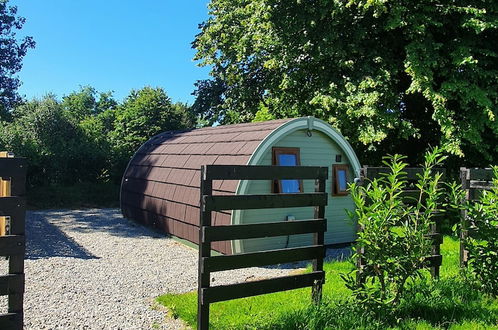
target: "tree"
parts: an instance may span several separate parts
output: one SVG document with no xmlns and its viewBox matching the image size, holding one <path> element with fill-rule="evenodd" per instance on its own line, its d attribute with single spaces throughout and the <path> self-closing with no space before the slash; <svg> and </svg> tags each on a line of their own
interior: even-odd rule
<svg viewBox="0 0 498 330">
<path fill-rule="evenodd" d="M 62 105 L 67 115 L 74 121 L 79 122 L 83 120 L 84 118 L 97 115 L 107 110 L 116 108 L 117 104 L 112 95 L 112 92 L 97 92 L 96 89 L 90 86 L 82 86 L 79 91 L 72 92 L 68 95 L 63 97 Z"/>
<path fill-rule="evenodd" d="M 209 16 L 193 44 L 197 51 L 195 58 L 203 65 L 212 67 L 212 81 L 198 82 L 196 95 L 205 97 L 198 102 L 210 106 L 203 109 L 205 115 L 220 123 L 231 119 L 235 110 L 240 116 L 234 119 L 251 120 L 262 105 L 278 118 L 311 115 L 324 119 L 339 129 L 358 148 L 366 151 L 362 160 L 377 159 L 386 151 L 408 153 L 410 162 L 415 162 L 416 155 L 430 144 L 442 144 L 455 155 L 475 155 L 475 162 L 487 162 L 497 158 L 498 122 L 495 118 L 497 114 L 498 50 L 498 2 L 491 0 L 476 1 L 428 0 L 414 2 L 349 0 L 343 1 L 211 0 Z M 413 148 L 405 149 L 408 142 Z"/>
<path fill-rule="evenodd" d="M 194 127 L 194 117 L 187 106 L 181 103 L 173 104 L 165 91 L 161 88 L 145 87 L 139 90 L 132 90 L 123 103 L 116 109 L 114 125 L 114 130 L 109 134 L 115 155 L 115 168 L 117 172 L 121 176 L 127 163 L 132 155 L 139 147 L 153 136 L 165 131 L 176 130 L 190 128 Z"/>
<path fill-rule="evenodd" d="M 16 75 L 22 68 L 22 60 L 29 48 L 34 48 L 35 44 L 32 37 L 26 37 L 20 40 L 16 39 L 16 30 L 20 30 L 25 22 L 25 18 L 17 16 L 17 7 L 13 6 L 8 6 L 8 0 L 0 0 L 0 119 L 4 119 L 8 117 L 8 113 L 19 100 L 19 96 L 17 90 L 21 83 L 19 79 Z"/>
<path fill-rule="evenodd" d="M 40 185 L 52 183 L 65 183 L 74 182 L 81 178 L 89 177 L 88 172 L 92 165 L 89 159 L 89 153 L 81 150 L 93 151 L 92 148 L 85 148 L 84 137 L 81 131 L 65 116 L 59 101 L 52 95 L 47 95 L 40 100 L 34 99 L 16 107 L 12 113 L 12 122 L 3 125 L 0 134 L 0 143 L 3 147 L 19 156 L 28 158 L 29 164 L 28 181 L 30 185 Z"/>
</svg>

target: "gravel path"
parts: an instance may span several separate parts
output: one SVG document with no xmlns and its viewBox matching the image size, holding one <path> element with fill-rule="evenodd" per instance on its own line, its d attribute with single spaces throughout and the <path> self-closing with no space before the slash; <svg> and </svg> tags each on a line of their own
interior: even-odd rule
<svg viewBox="0 0 498 330">
<path fill-rule="evenodd" d="M 123 218 L 117 209 L 41 211 L 27 213 L 27 251 L 25 267 L 26 279 L 25 308 L 25 325 L 27 329 L 178 329 L 184 327 L 181 322 L 167 317 L 165 310 L 154 305 L 154 297 L 169 292 L 179 293 L 195 290 L 197 277 L 197 251 Z M 217 284 L 227 283 L 229 277 L 232 282 L 255 278 L 287 275 L 292 269 L 251 268 L 215 274 Z M 0 260 L 0 269 L 6 270 L 6 260 Z M 0 307 L 5 308 L 5 301 L 0 301 Z"/>
</svg>

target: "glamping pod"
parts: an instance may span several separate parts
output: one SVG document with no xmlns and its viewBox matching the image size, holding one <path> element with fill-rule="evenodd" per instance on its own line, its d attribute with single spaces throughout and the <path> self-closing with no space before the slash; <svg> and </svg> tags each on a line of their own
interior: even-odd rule
<svg viewBox="0 0 498 330">
<path fill-rule="evenodd" d="M 349 243 L 355 239 L 356 225 L 349 220 L 345 211 L 354 207 L 353 201 L 346 191 L 347 183 L 359 176 L 360 164 L 350 144 L 333 128 L 323 121 L 311 117 L 213 127 L 182 131 L 165 132 L 154 137 L 141 146 L 129 163 L 124 175 L 121 187 L 121 209 L 124 217 L 155 227 L 169 234 L 197 244 L 198 240 L 200 185 L 200 165 L 220 164 L 227 165 L 277 165 L 328 166 L 329 172 L 326 188 L 329 198 L 325 216 L 328 222 L 328 230 L 325 234 L 325 244 Z M 276 182 L 266 180 L 248 181 L 221 180 L 213 182 L 213 194 L 259 194 L 285 192 L 313 192 L 315 186 L 313 180 L 283 180 Z M 214 213 L 212 219 L 214 225 L 223 225 L 279 221 L 294 221 L 313 218 L 313 207 L 254 210 L 242 210 Z M 310 243 L 311 234 L 219 242 L 212 243 L 213 249 L 225 254 L 239 253 L 298 246 Z"/>
</svg>

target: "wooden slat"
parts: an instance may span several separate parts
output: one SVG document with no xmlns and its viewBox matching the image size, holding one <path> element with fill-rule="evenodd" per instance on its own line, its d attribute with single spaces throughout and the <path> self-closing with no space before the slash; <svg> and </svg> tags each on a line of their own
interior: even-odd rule
<svg viewBox="0 0 498 330">
<path fill-rule="evenodd" d="M 281 249 L 251 253 L 247 253 L 232 255 L 225 255 L 215 256 L 208 258 L 204 258 L 203 264 L 205 268 L 204 270 L 211 272 L 243 268 L 264 266 L 285 263 L 307 260 L 311 260 L 318 257 L 325 257 L 325 250 L 324 246 L 308 246 L 310 247 Z"/>
<path fill-rule="evenodd" d="M 12 274 L 20 274 L 24 273 L 24 254 L 22 255 L 11 255 L 9 258 L 9 273 Z"/>
<path fill-rule="evenodd" d="M 26 191 L 26 176 L 13 176 L 15 177 L 11 177 L 11 195 L 14 196 L 24 196 Z"/>
<path fill-rule="evenodd" d="M 266 180 L 289 179 L 327 179 L 328 175 L 328 171 L 327 167 L 306 166 L 262 166 L 230 165 L 207 165 L 206 170 L 205 179 L 210 180 Z"/>
<path fill-rule="evenodd" d="M 494 184 L 493 183 L 492 181 L 482 181 L 472 180 L 468 180 L 468 184 L 467 187 L 471 189 L 481 189 L 488 190 L 492 188 Z"/>
<path fill-rule="evenodd" d="M 4 314 L 0 314 L 0 329 L 5 330 L 16 330 L 23 329 L 23 314 L 21 313 L 8 313 Z"/>
<path fill-rule="evenodd" d="M 479 200 L 481 198 L 483 191 L 483 189 L 469 189 L 468 192 L 468 200 L 472 201 L 475 200 Z"/>
<path fill-rule="evenodd" d="M 23 255 L 24 255 L 25 251 L 25 236 L 19 235 L 8 235 L 0 237 L 0 256 Z"/>
<path fill-rule="evenodd" d="M 434 255 L 427 258 L 426 259 L 428 263 L 428 267 L 442 266 L 442 255 Z"/>
<path fill-rule="evenodd" d="M 4 295 L 18 293 L 23 293 L 24 291 L 24 274 L 10 274 L 8 275 L 0 276 L 0 295 Z"/>
<path fill-rule="evenodd" d="M 443 235 L 438 233 L 435 233 L 433 234 L 426 235 L 433 241 L 431 242 L 435 245 L 439 245 L 443 243 Z"/>
<path fill-rule="evenodd" d="M 236 210 L 274 208 L 282 208 L 316 206 L 320 206 L 327 205 L 327 193 L 300 193 L 298 194 L 277 194 L 255 195 L 235 195 L 231 196 L 227 195 L 218 195 L 214 196 L 204 195 L 204 203 L 207 211 Z"/>
<path fill-rule="evenodd" d="M 21 177 L 26 175 L 26 158 L 0 158 L 0 177 Z"/>
<path fill-rule="evenodd" d="M 24 204 L 24 199 L 20 197 L 10 196 L 8 197 L 0 197 L 0 216 L 12 216 L 12 212 L 13 213 L 17 212 L 18 209 L 23 209 L 25 205 Z"/>
<path fill-rule="evenodd" d="M 493 178 L 493 170 L 489 168 L 484 169 L 480 168 L 469 168 L 470 173 L 469 178 L 470 180 L 474 180 L 491 181 Z"/>
<path fill-rule="evenodd" d="M 284 236 L 317 232 L 325 232 L 327 229 L 327 223 L 326 219 L 317 219 L 315 220 L 301 220 L 293 221 L 261 223 L 253 224 L 231 225 L 221 226 L 203 227 L 204 233 L 203 240 L 208 241 L 218 241 L 240 239 L 260 238 L 267 237 Z"/>
<path fill-rule="evenodd" d="M 2 197 L 0 200 L 0 216 L 11 216 L 11 234 L 16 235 L 21 235 L 25 233 L 25 199 L 21 197 Z"/>
<path fill-rule="evenodd" d="M 210 303 L 246 297 L 289 290 L 312 286 L 317 281 L 324 281 L 325 276 L 323 271 L 319 272 L 314 272 L 306 274 L 289 276 L 269 279 L 258 281 L 241 283 L 229 285 L 225 285 L 206 288 L 202 289 L 202 301 Z"/>
</svg>

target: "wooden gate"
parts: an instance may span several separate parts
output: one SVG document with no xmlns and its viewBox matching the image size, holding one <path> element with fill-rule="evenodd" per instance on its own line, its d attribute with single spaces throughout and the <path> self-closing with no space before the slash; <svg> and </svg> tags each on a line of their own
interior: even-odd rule
<svg viewBox="0 0 498 330">
<path fill-rule="evenodd" d="M 26 164 L 25 159 L 19 158 L 12 158 L 8 153 L 0 153 L 0 257 L 8 257 L 9 265 L 8 274 L 0 277 L 0 295 L 8 295 L 8 311 L 4 314 L 0 314 L 0 329 L 23 329 L 23 309 L 24 275 L 25 235 L 25 201 L 23 197 L 25 192 Z"/>
<path fill-rule="evenodd" d="M 442 213 L 438 213 L 433 216 L 437 219 L 431 229 L 429 236 L 432 240 L 432 247 L 431 256 L 427 258 L 432 276 L 434 278 L 439 278 L 440 272 L 440 267 L 442 263 L 442 256 L 440 253 L 440 246 L 443 242 L 443 238 L 439 231 L 440 218 L 444 215 Z M 390 173 L 390 169 L 386 167 L 374 167 L 364 166 L 361 170 L 361 181 L 363 185 L 367 181 L 372 181 L 376 178 L 380 178 L 384 174 Z M 415 182 L 423 172 L 423 168 L 406 168 L 402 171 L 406 172 L 406 177 L 409 182 Z M 404 190 L 402 196 L 406 198 L 406 202 L 410 203 L 409 197 L 415 197 L 419 190 Z M 366 251 L 361 250 L 357 252 L 360 256 L 358 259 L 358 267 L 361 273 L 364 263 L 364 261 L 361 256 Z M 439 168 L 436 171 L 443 173 L 443 180 L 446 170 Z M 357 229 L 362 231 L 362 228 Z"/>
<path fill-rule="evenodd" d="M 312 286 L 312 298 L 315 303 L 320 301 L 325 277 L 323 269 L 323 259 L 325 255 L 324 236 L 326 229 L 325 208 L 328 198 L 325 188 L 325 183 L 328 176 L 328 167 L 317 167 L 245 166 L 210 165 L 201 167 L 201 207 L 199 243 L 198 314 L 198 329 L 209 329 L 209 309 L 210 303 Z M 212 195 L 213 180 L 281 180 L 283 179 L 315 179 L 315 193 L 250 195 Z M 221 226 L 212 226 L 211 216 L 213 211 L 298 207 L 308 207 L 315 206 L 314 219 L 289 222 L 277 222 Z M 228 285 L 210 286 L 210 272 L 292 262 L 313 259 L 313 269 L 311 273 Z M 310 246 L 231 255 L 211 256 L 211 242 L 230 240 L 293 235 L 313 233 L 313 245 Z"/>
</svg>

